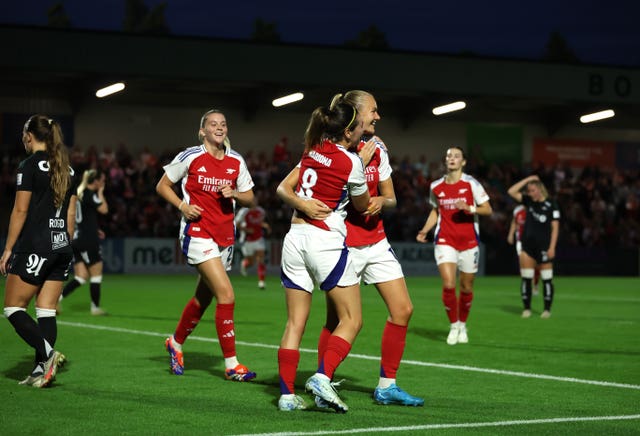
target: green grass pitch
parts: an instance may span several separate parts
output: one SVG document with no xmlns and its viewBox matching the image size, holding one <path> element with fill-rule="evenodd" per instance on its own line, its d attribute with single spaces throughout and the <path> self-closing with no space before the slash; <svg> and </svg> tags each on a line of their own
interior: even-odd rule
<svg viewBox="0 0 640 436">
<path fill-rule="evenodd" d="M 103 281 L 103 305 L 109 316 L 91 317 L 86 284 L 64 301 L 56 347 L 69 358 L 50 388 L 40 390 L 16 384 L 31 370 L 32 351 L 16 334 L 7 319 L 0 322 L 0 432 L 5 435 L 164 434 L 433 434 L 442 435 L 581 434 L 640 434 L 640 278 L 556 277 L 556 296 L 551 319 L 541 320 L 542 296 L 534 297 L 532 318 L 521 320 L 518 277 L 478 277 L 468 327 L 470 344 L 450 346 L 444 342 L 449 328 L 442 304 L 439 277 L 407 278 L 415 309 L 408 333 L 406 348 L 397 383 L 411 394 L 425 397 L 425 407 L 379 406 L 371 398 L 379 373 L 379 344 L 387 310 L 373 286 L 362 287 L 364 326 L 350 354 L 337 371 L 336 378 L 346 378 L 339 392 L 351 409 L 345 416 L 326 411 L 280 412 L 276 407 L 278 395 L 277 348 L 285 323 L 284 294 L 276 277 L 268 277 L 266 292 L 258 290 L 256 277 L 231 276 L 236 292 L 236 333 L 239 360 L 259 375 L 255 381 L 244 384 L 224 380 L 224 365 L 216 338 L 212 306 L 185 345 L 185 375 L 171 376 L 163 339 L 173 331 L 186 301 L 192 296 L 195 275 L 107 275 Z M 298 393 L 312 404 L 302 385 L 316 368 L 315 344 L 324 318 L 324 296 L 318 290 L 304 340 L 297 382 Z M 0 279 L 3 296 L 5 280 Z"/>
</svg>

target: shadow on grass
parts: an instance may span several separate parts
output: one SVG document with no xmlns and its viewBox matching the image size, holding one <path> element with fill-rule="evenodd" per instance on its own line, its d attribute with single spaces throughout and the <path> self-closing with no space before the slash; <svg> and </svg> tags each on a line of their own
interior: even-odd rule
<svg viewBox="0 0 640 436">
<path fill-rule="evenodd" d="M 437 342 L 442 342 L 446 340 L 449 330 L 437 329 L 428 329 L 417 327 L 410 327 L 410 332 L 426 339 Z"/>
<path fill-rule="evenodd" d="M 203 371 L 215 376 L 224 377 L 224 361 L 219 355 L 215 355 L 212 353 L 205 353 L 196 351 L 192 352 L 184 352 L 184 358 L 185 372 L 192 371 Z M 168 352 L 161 355 L 155 355 L 148 358 L 149 361 L 165 364 L 168 372 L 170 365 L 170 360 Z"/>
</svg>

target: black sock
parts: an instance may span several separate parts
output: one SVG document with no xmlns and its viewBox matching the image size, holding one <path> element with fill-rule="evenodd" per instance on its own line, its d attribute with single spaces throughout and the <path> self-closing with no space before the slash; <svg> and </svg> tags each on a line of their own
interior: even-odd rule
<svg viewBox="0 0 640 436">
<path fill-rule="evenodd" d="M 36 360 L 39 362 L 45 361 L 47 357 L 44 340 L 40 329 L 38 325 L 25 311 L 20 310 L 13 313 L 9 318 L 10 322 L 19 336 L 36 351 Z"/>
<path fill-rule="evenodd" d="M 90 292 L 91 300 L 97 308 L 100 306 L 101 284 L 102 283 L 90 283 Z"/>
<path fill-rule="evenodd" d="M 72 293 L 72 292 L 80 286 L 81 286 L 81 283 L 77 281 L 78 280 L 74 278 L 73 280 L 67 283 L 63 289 L 62 294 L 63 297 L 65 297 Z"/>
<path fill-rule="evenodd" d="M 532 286 L 532 278 L 522 278 L 521 287 L 521 296 L 523 304 L 525 310 L 530 310 L 531 306 Z"/>
<path fill-rule="evenodd" d="M 550 311 L 553 302 L 554 294 L 554 286 L 551 279 L 547 280 L 543 280 L 543 292 L 544 306 L 544 310 Z"/>
<path fill-rule="evenodd" d="M 57 338 L 57 322 L 56 317 L 38 317 L 38 324 L 43 338 L 51 345 L 54 349 Z"/>
</svg>

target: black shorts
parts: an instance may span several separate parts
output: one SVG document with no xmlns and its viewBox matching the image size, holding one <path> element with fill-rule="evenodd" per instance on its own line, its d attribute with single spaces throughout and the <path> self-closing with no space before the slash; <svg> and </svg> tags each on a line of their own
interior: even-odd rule
<svg viewBox="0 0 640 436">
<path fill-rule="evenodd" d="M 535 260 L 537 264 L 549 263 L 553 261 L 553 258 L 549 258 L 547 255 L 547 247 L 543 248 L 538 244 L 534 243 L 530 241 L 522 241 L 522 251 L 531 257 Z"/>
<path fill-rule="evenodd" d="M 79 247 L 74 244 L 73 246 L 74 258 L 74 263 L 83 263 L 88 266 L 90 266 L 102 261 L 101 248 L 100 243 L 90 247 Z"/>
<path fill-rule="evenodd" d="M 43 255 L 34 253 L 14 253 L 10 259 L 9 273 L 17 275 L 25 282 L 34 285 L 40 286 L 46 281 L 66 281 L 68 277 L 70 265 L 73 257 L 71 253 L 48 253 Z"/>
</svg>

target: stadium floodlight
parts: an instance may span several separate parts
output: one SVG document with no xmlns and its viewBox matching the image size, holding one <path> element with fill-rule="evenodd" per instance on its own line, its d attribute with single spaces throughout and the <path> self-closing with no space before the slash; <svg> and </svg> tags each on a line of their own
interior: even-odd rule
<svg viewBox="0 0 640 436">
<path fill-rule="evenodd" d="M 297 92 L 292 94 L 277 98 L 272 101 L 272 105 L 275 107 L 279 107 L 292 103 L 302 100 L 304 98 L 304 94 L 300 92 Z"/>
<path fill-rule="evenodd" d="M 460 110 L 465 108 L 467 104 L 463 101 L 458 101 L 452 103 L 437 107 L 433 108 L 432 113 L 437 116 L 440 115 L 451 112 Z"/>
<path fill-rule="evenodd" d="M 121 91 L 125 88 L 125 84 L 121 82 L 117 82 L 119 83 L 116 83 L 100 89 L 96 91 L 96 97 L 101 98 L 108 96 Z"/>
<path fill-rule="evenodd" d="M 588 123 L 605 119 L 610 118 L 615 116 L 615 112 L 610 109 L 602 111 L 584 115 L 580 117 L 580 123 Z"/>
</svg>

